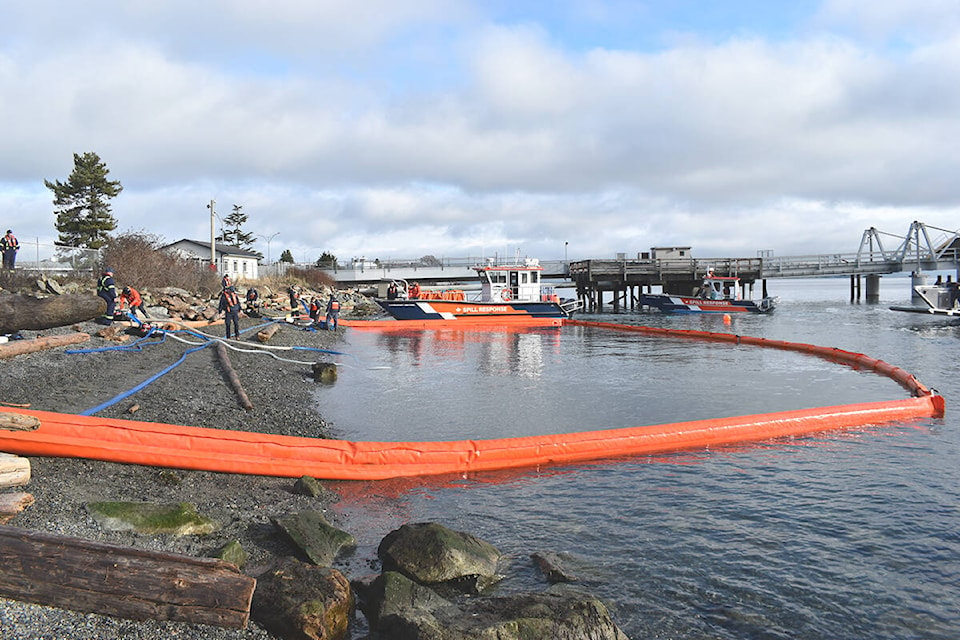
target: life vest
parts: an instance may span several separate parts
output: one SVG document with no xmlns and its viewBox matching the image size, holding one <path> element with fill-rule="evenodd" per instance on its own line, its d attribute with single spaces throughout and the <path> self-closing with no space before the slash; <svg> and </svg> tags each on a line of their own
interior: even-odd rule
<svg viewBox="0 0 960 640">
<path fill-rule="evenodd" d="M 227 290 L 224 290 L 224 295 L 227 307 L 228 311 L 229 310 L 239 305 L 239 298 L 236 292 Z"/>
<path fill-rule="evenodd" d="M 98 281 L 97 286 L 97 292 L 100 297 L 107 298 L 112 300 L 116 298 L 116 288 L 112 276 L 105 274 L 103 274 Z"/>
<path fill-rule="evenodd" d="M 340 309 L 340 303 L 336 300 L 331 300 L 328 306 L 329 310 L 332 311 L 339 311 Z"/>
</svg>

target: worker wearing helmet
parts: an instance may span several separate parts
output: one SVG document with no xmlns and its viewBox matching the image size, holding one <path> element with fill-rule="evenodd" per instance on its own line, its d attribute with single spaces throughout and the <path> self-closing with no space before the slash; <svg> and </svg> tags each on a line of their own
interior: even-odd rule
<svg viewBox="0 0 960 640">
<path fill-rule="evenodd" d="M 105 300 L 107 307 L 105 313 L 94 321 L 100 324 L 110 326 L 114 319 L 117 295 L 115 283 L 113 277 L 113 270 L 109 267 L 104 267 L 96 286 L 97 295 Z"/>
<path fill-rule="evenodd" d="M 145 321 L 148 316 L 144 306 L 141 294 L 135 289 L 129 286 L 125 286 L 122 291 L 119 300 L 119 307 L 121 311 L 127 303 L 130 308 L 130 314 L 135 318 L 138 311 L 143 314 Z"/>
</svg>

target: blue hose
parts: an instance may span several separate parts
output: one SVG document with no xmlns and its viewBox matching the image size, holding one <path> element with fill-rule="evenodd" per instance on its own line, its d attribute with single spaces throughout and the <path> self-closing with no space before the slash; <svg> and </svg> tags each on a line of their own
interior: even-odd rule
<svg viewBox="0 0 960 640">
<path fill-rule="evenodd" d="M 82 412 L 78 415 L 90 416 L 121 401 L 139 391 L 169 372 L 182 363 L 189 354 L 208 347 L 217 341 L 210 341 L 200 345 L 186 350 L 177 361 L 133 388 L 97 406 Z"/>
</svg>

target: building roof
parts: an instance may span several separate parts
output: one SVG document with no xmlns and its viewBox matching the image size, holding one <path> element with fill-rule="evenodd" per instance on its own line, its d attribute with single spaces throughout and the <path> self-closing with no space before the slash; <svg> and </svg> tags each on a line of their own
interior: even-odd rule
<svg viewBox="0 0 960 640">
<path fill-rule="evenodd" d="M 259 252 L 252 251 L 231 245 L 216 243 L 215 248 L 216 252 L 225 255 L 259 259 L 263 257 Z M 162 247 L 162 249 L 174 248 L 185 243 L 193 244 L 209 252 L 210 250 L 210 242 L 199 241 L 185 238 L 169 244 Z"/>
</svg>

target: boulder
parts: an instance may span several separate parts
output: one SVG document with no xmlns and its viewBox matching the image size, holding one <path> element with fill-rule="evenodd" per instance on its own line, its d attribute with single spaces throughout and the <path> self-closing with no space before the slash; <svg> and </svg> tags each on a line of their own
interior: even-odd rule
<svg viewBox="0 0 960 640">
<path fill-rule="evenodd" d="M 605 605 L 589 594 L 563 590 L 495 597 L 467 598 L 455 603 L 440 596 L 430 588 L 416 583 L 396 572 L 386 572 L 375 580 L 361 597 L 361 606 L 373 629 L 392 640 L 627 640 L 627 636 L 614 624 Z"/>
<path fill-rule="evenodd" d="M 577 577 L 566 568 L 564 560 L 559 553 L 549 552 L 532 553 L 531 557 L 535 563 L 540 569 L 547 581 L 552 584 L 564 582 L 577 582 Z"/>
<path fill-rule="evenodd" d="M 297 547 L 301 549 L 308 559 L 315 564 L 328 567 L 341 553 L 346 553 L 355 550 L 358 542 L 351 534 L 330 525 L 320 513 L 313 511 L 308 511 L 271 519 L 275 525 L 282 530 Z"/>
<path fill-rule="evenodd" d="M 294 492 L 300 495 L 303 495 L 311 497 L 318 497 L 325 494 L 325 490 L 319 481 L 315 478 L 311 476 L 303 476 L 297 480 L 294 486 Z"/>
<path fill-rule="evenodd" d="M 335 363 L 323 362 L 315 362 L 312 366 L 314 381 L 330 385 L 336 382 L 338 375 L 337 365 Z"/>
<path fill-rule="evenodd" d="M 132 531 L 147 534 L 206 535 L 219 529 L 218 523 L 197 513 L 195 505 L 188 503 L 96 502 L 87 503 L 87 510 L 96 521 L 107 530 L 116 531 Z"/>
<path fill-rule="evenodd" d="M 217 550 L 214 557 L 229 562 L 239 568 L 243 567 L 246 562 L 249 558 L 249 554 L 242 547 L 241 543 L 236 539 L 227 543 Z"/>
<path fill-rule="evenodd" d="M 470 534 L 451 530 L 437 523 L 406 524 L 384 537 L 377 551 L 384 571 L 397 571 L 420 583 L 428 585 L 443 585 L 469 593 L 479 593 L 501 579 L 496 570 L 503 555 L 493 545 Z"/>
<path fill-rule="evenodd" d="M 440 624 L 436 617 L 446 610 L 452 618 L 462 613 L 458 607 L 428 587 L 417 583 L 398 572 L 386 571 L 379 575 L 368 586 L 358 581 L 353 582 L 359 605 L 372 628 L 390 633 L 388 637 L 393 637 L 392 633 L 401 629 L 433 629 L 440 632 Z"/>
<path fill-rule="evenodd" d="M 350 583 L 337 569 L 306 564 L 293 559 L 285 559 L 258 577 L 251 610 L 254 619 L 277 637 L 287 639 L 339 640 L 347 637 L 349 622 L 353 614 L 354 601 Z"/>
</svg>

